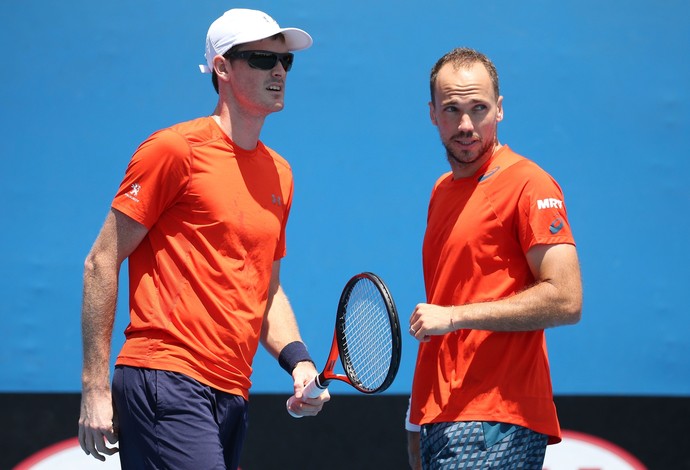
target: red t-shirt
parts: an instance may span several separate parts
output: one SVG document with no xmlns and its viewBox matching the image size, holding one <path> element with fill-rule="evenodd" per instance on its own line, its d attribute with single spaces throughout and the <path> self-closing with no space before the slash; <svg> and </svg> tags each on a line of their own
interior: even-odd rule
<svg viewBox="0 0 690 470">
<path fill-rule="evenodd" d="M 291 169 L 285 159 L 259 142 L 255 150 L 247 151 L 236 146 L 208 116 L 179 124 L 155 133 L 141 145 L 133 156 L 112 206 L 148 228 L 149 232 L 129 258 L 130 322 L 125 332 L 126 340 L 117 360 L 118 364 L 180 372 L 218 389 L 248 398 L 253 358 L 258 347 L 260 331 L 267 302 L 272 263 L 285 255 L 285 229 L 292 200 L 293 184 Z"/>
<path fill-rule="evenodd" d="M 439 305 L 459 305 L 501 299 L 523 290 L 535 282 L 525 256 L 530 247 L 541 244 L 574 244 L 560 187 L 551 177 L 534 163 L 503 146 L 473 177 L 454 180 L 451 173 L 443 174 L 434 187 L 429 206 L 427 228 L 423 245 L 423 269 L 428 303 Z M 413 384 L 410 420 L 416 424 L 465 421 L 494 421 L 520 425 L 550 436 L 551 443 L 560 441 L 560 430 L 553 399 L 544 331 L 514 332 L 496 332 L 464 329 L 443 336 L 432 336 L 429 343 L 420 343 Z"/>
</svg>

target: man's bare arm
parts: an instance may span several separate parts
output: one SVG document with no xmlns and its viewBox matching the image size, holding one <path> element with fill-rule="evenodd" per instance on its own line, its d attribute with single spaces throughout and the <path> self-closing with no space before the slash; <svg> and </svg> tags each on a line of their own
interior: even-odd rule
<svg viewBox="0 0 690 470">
<path fill-rule="evenodd" d="M 277 358 L 285 346 L 295 341 L 302 341 L 294 313 L 287 297 L 281 286 L 280 277 L 280 261 L 275 261 L 273 265 L 268 304 L 261 332 L 261 342 L 268 352 Z M 301 396 L 304 387 L 311 379 L 317 375 L 317 371 L 313 363 L 308 361 L 297 362 L 297 364 L 292 372 L 294 393 L 299 400 L 292 401 L 293 406 L 300 407 L 291 411 L 303 416 L 314 416 L 320 412 L 324 403 L 330 399 L 329 391 L 325 391 L 317 398 L 309 398 Z"/>
<path fill-rule="evenodd" d="M 444 334 L 459 329 L 472 329 L 496 331 L 529 331 L 564 325 L 577 323 L 581 317 L 582 301 L 582 290 L 580 269 L 575 246 L 567 244 L 557 245 L 537 245 L 528 251 L 527 259 L 536 280 L 535 284 L 515 295 L 501 300 L 455 306 L 442 306 L 427 304 L 418 304 L 410 317 L 410 333 L 414 332 L 414 336 L 421 341 L 428 341 L 429 336 Z"/>
<path fill-rule="evenodd" d="M 83 353 L 82 380 L 82 399 L 79 423 L 79 439 L 82 450 L 100 460 L 105 460 L 105 455 L 110 455 L 116 451 L 105 446 L 104 438 L 111 444 L 117 442 L 117 432 L 111 397 L 109 372 L 112 334 L 118 291 L 118 277 L 121 264 L 139 244 L 148 231 L 144 226 L 116 210 L 111 210 L 96 240 L 85 261 L 82 312 L 82 331 Z"/>
</svg>

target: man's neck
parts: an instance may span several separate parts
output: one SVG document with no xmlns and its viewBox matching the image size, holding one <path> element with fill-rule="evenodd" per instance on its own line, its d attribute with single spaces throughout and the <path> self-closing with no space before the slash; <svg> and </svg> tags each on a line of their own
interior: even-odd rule
<svg viewBox="0 0 690 470">
<path fill-rule="evenodd" d="M 219 103 L 211 116 L 227 136 L 237 145 L 241 148 L 247 150 L 252 150 L 256 147 L 259 140 L 265 117 L 259 117 L 247 116 L 243 113 L 232 109 Z"/>
</svg>

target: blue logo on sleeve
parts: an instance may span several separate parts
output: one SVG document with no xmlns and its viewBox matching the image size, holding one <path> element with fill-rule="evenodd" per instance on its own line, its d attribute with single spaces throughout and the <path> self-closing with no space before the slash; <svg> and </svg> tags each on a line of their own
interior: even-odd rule
<svg viewBox="0 0 690 470">
<path fill-rule="evenodd" d="M 558 217 L 557 218 L 553 220 L 549 227 L 551 234 L 555 234 L 559 232 L 564 226 L 564 222 L 562 218 Z"/>
</svg>

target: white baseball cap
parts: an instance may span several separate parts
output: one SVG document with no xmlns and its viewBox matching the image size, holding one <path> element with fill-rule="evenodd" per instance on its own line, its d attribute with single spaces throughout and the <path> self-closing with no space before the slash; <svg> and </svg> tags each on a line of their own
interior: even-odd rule
<svg viewBox="0 0 690 470">
<path fill-rule="evenodd" d="M 289 51 L 303 50 L 311 46 L 313 41 L 310 35 L 301 29 L 293 28 L 281 28 L 275 20 L 265 13 L 257 10 L 245 9 L 232 9 L 227 11 L 210 25 L 207 35 L 205 50 L 206 65 L 198 65 L 202 73 L 211 73 L 213 69 L 213 60 L 216 55 L 222 55 L 235 45 L 256 41 L 270 37 L 279 33 L 283 34 Z"/>
</svg>

